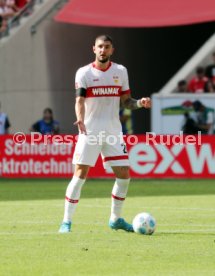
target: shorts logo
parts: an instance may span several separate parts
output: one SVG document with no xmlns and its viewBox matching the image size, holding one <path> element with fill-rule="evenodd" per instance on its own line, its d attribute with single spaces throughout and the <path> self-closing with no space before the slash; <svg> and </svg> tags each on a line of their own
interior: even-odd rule
<svg viewBox="0 0 215 276">
<path fill-rule="evenodd" d="M 81 154 L 77 153 L 75 155 L 75 159 L 77 162 L 80 158 L 80 155 Z"/>
</svg>

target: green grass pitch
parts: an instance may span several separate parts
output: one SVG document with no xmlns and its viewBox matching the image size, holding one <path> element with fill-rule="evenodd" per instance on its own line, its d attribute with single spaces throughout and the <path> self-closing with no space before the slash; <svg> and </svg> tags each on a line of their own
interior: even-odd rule
<svg viewBox="0 0 215 276">
<path fill-rule="evenodd" d="M 167 180 L 152 180 L 132 181 L 123 214 L 130 223 L 137 213 L 145 211 L 150 213 L 157 219 L 157 229 L 154 235 L 148 236 L 110 230 L 108 226 L 110 207 L 110 196 L 113 183 L 111 180 L 88 180 L 85 184 L 77 211 L 74 218 L 72 233 L 64 235 L 57 233 L 63 214 L 65 190 L 68 180 L 2 180 L 0 182 L 0 276 L 29 276 L 88 275 L 103 276 L 107 275 L 120 276 L 152 276 L 184 276 L 215 275 L 215 180 L 191 180 L 187 181 Z"/>
</svg>

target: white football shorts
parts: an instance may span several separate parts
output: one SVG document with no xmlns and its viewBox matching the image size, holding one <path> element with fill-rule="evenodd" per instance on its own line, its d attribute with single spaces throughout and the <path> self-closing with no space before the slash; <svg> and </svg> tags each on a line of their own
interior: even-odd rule
<svg viewBox="0 0 215 276">
<path fill-rule="evenodd" d="M 79 135 L 75 150 L 73 157 L 73 164 L 79 164 L 88 165 L 94 167 L 98 158 L 99 154 L 101 153 L 104 168 L 106 169 L 113 166 L 129 166 L 129 159 L 128 154 L 126 149 L 126 145 L 122 137 L 118 137 L 113 135 L 109 136 L 109 138 L 105 137 L 102 141 L 94 136 L 82 134 Z"/>
</svg>

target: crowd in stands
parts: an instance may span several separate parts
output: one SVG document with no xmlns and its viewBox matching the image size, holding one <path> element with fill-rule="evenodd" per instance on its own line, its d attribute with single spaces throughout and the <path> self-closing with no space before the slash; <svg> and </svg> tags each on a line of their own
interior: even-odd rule
<svg viewBox="0 0 215 276">
<path fill-rule="evenodd" d="M 51 135 L 60 133 L 60 125 L 58 121 L 54 119 L 54 117 L 53 112 L 51 108 L 45 108 L 43 112 L 43 114 L 42 118 L 34 123 L 30 128 L 30 132 L 38 132 L 42 134 L 51 134 Z M 11 126 L 10 121 L 7 114 L 1 111 L 1 101 L 0 104 L 0 135 L 9 134 L 9 131 Z"/>
<path fill-rule="evenodd" d="M 185 80 L 179 80 L 177 88 L 177 92 L 184 93 L 215 93 L 215 51 L 212 56 L 213 58 L 213 63 L 209 65 L 205 68 L 201 66 L 199 66 L 196 70 L 196 75 L 188 82 Z"/>
<path fill-rule="evenodd" d="M 30 128 L 30 132 L 38 132 L 44 135 L 45 134 L 52 134 L 52 135 L 61 133 L 60 132 L 60 126 L 59 121 L 55 120 L 54 117 L 53 110 L 48 107 L 44 109 L 42 118 L 35 122 Z M 123 134 L 133 134 L 133 125 L 132 114 L 131 110 L 121 108 L 120 111 L 120 122 L 121 120 Z M 1 101 L 0 104 L 0 135 L 4 134 L 8 134 L 11 126 L 9 119 L 7 114 L 1 111 Z"/>
<path fill-rule="evenodd" d="M 27 4 L 34 1 L 35 0 L 0 0 L 0 33 L 2 33 L 6 31 L 8 23 L 8 21 L 20 13 Z M 28 14 L 27 12 L 26 14 Z"/>
</svg>

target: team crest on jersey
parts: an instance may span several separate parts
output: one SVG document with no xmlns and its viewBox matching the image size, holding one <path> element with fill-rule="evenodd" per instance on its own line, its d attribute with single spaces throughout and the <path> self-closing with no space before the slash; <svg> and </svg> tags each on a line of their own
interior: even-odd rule
<svg viewBox="0 0 215 276">
<path fill-rule="evenodd" d="M 115 84 L 118 84 L 119 82 L 119 77 L 117 76 L 113 76 L 113 77 Z"/>
</svg>

